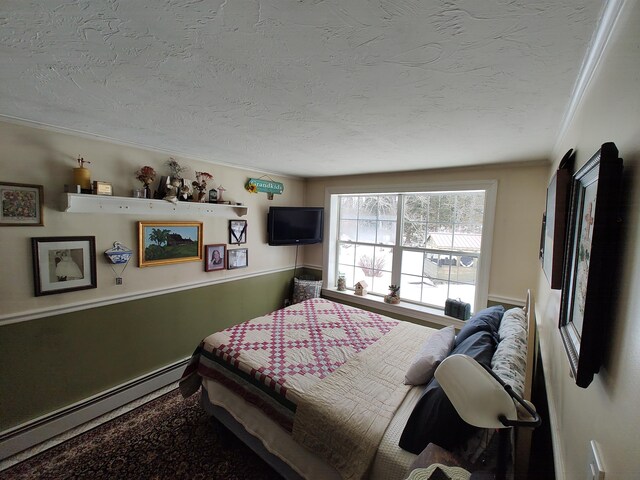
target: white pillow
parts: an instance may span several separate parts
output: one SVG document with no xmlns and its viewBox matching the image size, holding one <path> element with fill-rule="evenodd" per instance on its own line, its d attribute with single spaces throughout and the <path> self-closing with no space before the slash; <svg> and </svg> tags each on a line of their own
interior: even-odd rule
<svg viewBox="0 0 640 480">
<path fill-rule="evenodd" d="M 406 374 L 404 383 L 407 385 L 420 385 L 425 384 L 432 378 L 436 368 L 440 363 L 450 352 L 453 346 L 455 339 L 455 331 L 453 326 L 449 326 L 434 333 L 425 341 Z"/>
</svg>

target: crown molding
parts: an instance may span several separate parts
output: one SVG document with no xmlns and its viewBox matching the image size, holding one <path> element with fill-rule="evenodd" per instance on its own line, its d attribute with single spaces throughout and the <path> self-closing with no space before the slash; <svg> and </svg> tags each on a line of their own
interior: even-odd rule
<svg viewBox="0 0 640 480">
<path fill-rule="evenodd" d="M 608 0 L 604 6 L 602 14 L 595 31 L 590 45 L 585 56 L 579 73 L 573 88 L 570 100 L 559 129 L 555 144 L 552 151 L 552 159 L 558 158 L 561 144 L 590 83 L 597 71 L 618 21 L 625 6 L 630 1 L 626 0 Z"/>
</svg>

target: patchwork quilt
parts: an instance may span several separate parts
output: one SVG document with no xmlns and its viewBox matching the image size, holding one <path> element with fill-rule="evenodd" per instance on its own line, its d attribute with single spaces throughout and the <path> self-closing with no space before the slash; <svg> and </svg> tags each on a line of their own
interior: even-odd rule
<svg viewBox="0 0 640 480">
<path fill-rule="evenodd" d="M 199 389 L 202 377 L 211 378 L 230 388 L 277 420 L 290 431 L 292 415 L 301 398 L 307 391 L 350 359 L 372 345 L 398 325 L 398 321 L 370 312 L 320 298 L 314 298 L 231 327 L 211 335 L 204 339 L 194 353 L 181 379 L 180 386 L 183 396 L 188 397 Z M 287 420 L 283 407 L 292 413 Z"/>
</svg>

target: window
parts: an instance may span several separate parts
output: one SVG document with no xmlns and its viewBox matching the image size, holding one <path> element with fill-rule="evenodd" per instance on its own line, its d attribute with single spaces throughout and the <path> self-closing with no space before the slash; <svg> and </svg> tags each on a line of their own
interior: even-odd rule
<svg viewBox="0 0 640 480">
<path fill-rule="evenodd" d="M 349 288 L 359 281 L 366 280 L 370 294 L 386 295 L 390 284 L 399 284 L 402 301 L 443 309 L 446 298 L 459 298 L 473 305 L 485 304 L 488 287 L 488 268 L 481 268 L 488 260 L 490 237 L 486 232 L 492 231 L 495 196 L 494 182 L 475 188 L 451 188 L 417 192 L 389 192 L 328 193 L 330 208 L 330 241 L 327 270 L 330 278 L 337 278 L 337 274 L 344 274 Z"/>
</svg>

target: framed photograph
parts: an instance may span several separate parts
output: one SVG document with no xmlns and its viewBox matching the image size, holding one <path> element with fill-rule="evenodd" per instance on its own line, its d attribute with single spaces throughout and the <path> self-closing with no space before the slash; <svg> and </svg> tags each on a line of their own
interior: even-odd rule
<svg viewBox="0 0 640 480">
<path fill-rule="evenodd" d="M 569 197 L 569 188 L 571 180 L 571 175 L 569 169 L 558 169 L 547 188 L 546 207 L 544 233 L 541 261 L 544 273 L 553 289 L 560 289 L 562 285 L 562 274 L 564 258 L 568 203 Z"/>
<path fill-rule="evenodd" d="M 248 248 L 240 248 L 240 249 L 227 250 L 227 268 L 230 269 L 243 268 L 248 266 Z"/>
<path fill-rule="evenodd" d="M 139 245 L 138 266 L 142 267 L 163 265 L 203 260 L 203 222 L 153 222 L 139 221 L 138 226 Z"/>
<path fill-rule="evenodd" d="M 43 226 L 43 187 L 39 185 L 0 182 L 0 226 Z"/>
<path fill-rule="evenodd" d="M 613 312 L 612 303 L 614 293 L 619 251 L 616 247 L 619 240 L 620 209 L 620 196 L 622 172 L 622 160 L 618 158 L 618 151 L 613 143 L 604 143 L 601 148 L 573 177 L 571 196 L 567 253 L 564 269 L 565 278 L 563 283 L 559 326 L 562 338 L 576 384 L 585 389 L 599 370 L 606 345 L 609 321 Z"/>
<path fill-rule="evenodd" d="M 229 220 L 229 243 L 232 244 L 238 245 L 246 243 L 247 239 L 247 220 Z"/>
<path fill-rule="evenodd" d="M 77 237 L 40 237 L 32 238 L 32 248 L 35 296 L 40 296 L 93 288 L 97 288 L 95 241 L 95 236 L 79 236 Z"/>
<path fill-rule="evenodd" d="M 226 269 L 226 244 L 211 244 L 205 246 L 205 271 L 207 272 Z"/>
</svg>

